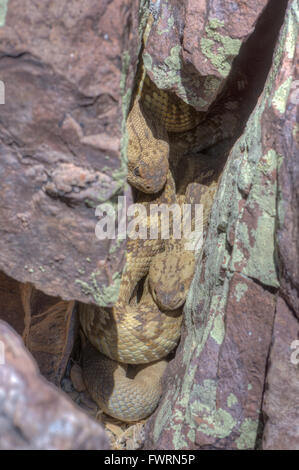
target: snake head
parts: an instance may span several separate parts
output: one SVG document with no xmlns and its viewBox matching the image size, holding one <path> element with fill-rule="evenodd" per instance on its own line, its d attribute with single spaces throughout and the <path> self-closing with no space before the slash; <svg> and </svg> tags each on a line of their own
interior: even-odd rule
<svg viewBox="0 0 299 470">
<path fill-rule="evenodd" d="M 128 159 L 128 174 L 127 178 L 129 183 L 137 189 L 145 193 L 156 193 L 163 189 L 166 182 L 169 167 L 168 158 L 168 154 L 169 150 L 168 143 L 160 140 L 158 145 L 154 148 L 149 147 L 141 152 L 138 159 Z M 129 149 L 128 151 L 128 157 L 130 156 Z"/>
<path fill-rule="evenodd" d="M 154 300 L 161 310 L 174 310 L 182 307 L 186 299 L 190 287 L 194 272 L 195 266 L 195 262 L 194 253 L 191 251 L 186 251 L 180 252 L 176 250 L 172 250 L 157 254 L 153 259 L 150 267 L 148 279 L 149 285 L 149 289 Z"/>
<path fill-rule="evenodd" d="M 168 161 L 169 155 L 169 147 L 167 131 L 161 122 L 157 120 L 150 119 L 141 107 L 140 102 L 136 100 L 129 114 L 127 121 L 128 145 L 127 149 L 128 165 L 128 182 L 143 193 L 156 193 L 162 190 L 166 181 L 169 165 Z"/>
</svg>

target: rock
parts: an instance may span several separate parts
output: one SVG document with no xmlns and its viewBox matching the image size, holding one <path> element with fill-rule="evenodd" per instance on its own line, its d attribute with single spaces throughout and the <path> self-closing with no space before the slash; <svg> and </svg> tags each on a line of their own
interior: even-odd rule
<svg viewBox="0 0 299 470">
<path fill-rule="evenodd" d="M 299 102 L 299 78 L 298 64 L 294 63 L 293 52 L 296 46 L 296 25 L 293 16 L 289 12 L 289 34 L 292 38 L 291 44 L 287 43 L 284 53 L 283 62 L 276 85 L 277 89 L 273 105 L 268 111 L 264 125 L 269 135 L 267 139 L 275 141 L 277 151 L 281 157 L 278 172 L 278 203 L 277 254 L 281 285 L 281 294 L 295 315 L 299 318 L 299 251 L 298 247 L 299 231 L 299 215 L 298 210 L 299 190 L 297 182 L 299 175 L 298 153 L 299 137 L 297 118 L 297 109 Z M 289 8 L 290 12 L 296 11 L 292 3 Z"/>
<path fill-rule="evenodd" d="M 79 4 L 74 0 L 69 1 L 66 8 L 57 0 L 48 5 L 35 6 L 28 0 L 21 4 L 16 0 L 10 0 L 0 13 L 0 75 L 5 87 L 5 104 L 1 104 L 0 127 L 0 142 L 2 193 L 2 205 L 0 227 L 1 270 L 14 279 L 24 283 L 29 282 L 39 290 L 53 296 L 86 302 L 113 303 L 118 291 L 118 278 L 124 263 L 124 244 L 116 240 L 98 240 L 95 235 L 97 219 L 95 213 L 96 206 L 124 192 L 131 199 L 130 191 L 124 187 L 126 172 L 124 161 L 124 141 L 121 145 L 121 132 L 130 96 L 125 89 L 131 89 L 138 51 L 138 2 L 125 0 L 84 1 Z"/>
<path fill-rule="evenodd" d="M 25 326 L 24 317 L 25 317 L 24 312 L 23 306 L 22 299 L 20 295 L 20 283 L 13 279 L 0 272 L 0 280 L 1 304 L 1 320 L 3 320 L 10 324 L 19 335 L 23 334 Z"/>
<path fill-rule="evenodd" d="M 298 62 L 295 61 L 296 35 L 298 35 L 298 22 L 295 17 L 295 2 L 289 2 L 288 13 L 286 19 L 286 40 L 281 59 L 282 63 L 278 74 L 274 77 L 272 101 L 272 106 L 268 107 L 263 120 L 264 141 L 269 146 L 273 146 L 278 156 L 277 199 L 276 250 L 277 267 L 280 281 L 280 288 L 273 331 L 272 346 L 270 352 L 263 407 L 263 411 L 265 426 L 262 444 L 262 449 L 299 449 L 299 420 L 298 397 L 299 371 L 298 367 L 299 357 L 299 254 L 298 246 L 299 230 L 299 215 L 298 208 L 299 192 L 298 188 L 299 166 L 298 162 L 299 148 L 299 139 L 297 119 L 298 105 L 298 89 L 299 81 L 292 78 L 298 77 Z"/>
<path fill-rule="evenodd" d="M 60 392 L 41 377 L 34 361 L 23 345 L 20 339 L 5 322 L 0 321 L 0 339 L 1 351 L 0 382 L 0 449 L 4 450 L 11 449 L 33 449 L 37 450 L 54 449 L 61 450 L 76 449 L 109 449 L 108 442 L 102 427 L 92 420 Z"/>
<path fill-rule="evenodd" d="M 0 127 L 0 142 L 2 193 L 1 201 L 0 240 L 1 253 L 0 268 L 0 282 L 3 305 L 0 317 L 14 326 L 37 361 L 41 372 L 48 379 L 58 386 L 65 371 L 77 331 L 74 300 L 105 305 L 112 304 L 118 293 L 119 278 L 125 260 L 124 243 L 117 240 L 98 240 L 94 234 L 98 218 L 95 214 L 95 207 L 124 193 L 131 201 L 131 192 L 124 184 L 126 177 L 126 166 L 124 162 L 125 139 L 120 141 L 125 121 L 133 81 L 140 42 L 138 35 L 138 2 L 125 0 L 80 2 L 80 8 L 75 0 L 71 0 L 65 8 L 56 0 L 49 5 L 36 6 L 26 0 L 21 7 L 17 1 L 12 0 L 0 6 L 0 77 L 5 87 L 5 105 L 1 100 Z M 45 398 L 45 409 L 40 411 L 40 420 L 48 410 Z"/>
<path fill-rule="evenodd" d="M 267 375 L 266 385 L 263 403 L 263 409 L 265 424 L 262 446 L 263 450 L 273 450 L 277 449 L 288 450 L 299 450 L 299 418 L 298 395 L 299 371 L 298 367 L 299 361 L 299 324 L 292 311 L 281 297 L 278 300 L 274 325 L 273 336 L 273 343 L 271 349 L 269 360 L 269 369 Z"/>
<path fill-rule="evenodd" d="M 254 29 L 255 24 L 267 4 L 267 0 L 250 0 L 245 3 L 240 1 L 226 2 L 219 4 L 218 0 L 196 1 L 183 1 L 171 0 L 173 1 L 150 2 L 153 14 L 156 18 L 156 22 L 152 28 L 143 55 L 144 62 L 149 75 L 158 87 L 172 91 L 185 101 L 191 104 L 199 111 L 207 111 L 210 106 L 224 86 L 231 71 L 231 66 L 240 49 Z"/>
<path fill-rule="evenodd" d="M 64 301 L 59 298 L 49 296 L 37 290 L 33 287 L 29 285 L 30 294 L 27 299 L 23 295 L 25 318 L 25 328 L 22 336 L 26 346 L 37 362 L 40 370 L 43 376 L 53 383 L 58 386 L 65 372 L 69 358 L 79 331 L 79 320 L 74 302 L 70 302 Z M 21 289 L 22 293 L 28 289 L 27 285 Z"/>
<path fill-rule="evenodd" d="M 71 369 L 70 374 L 71 380 L 76 391 L 81 392 L 85 390 L 87 388 L 86 387 L 83 380 L 82 371 L 81 367 L 77 364 L 74 364 Z"/>
<path fill-rule="evenodd" d="M 50 381 L 58 386 L 65 372 L 68 360 L 73 348 L 78 332 L 78 321 L 77 312 L 73 301 L 64 301 L 57 297 L 48 296 L 42 292 L 35 289 L 33 285 L 20 283 L 0 272 L 1 310 L 1 319 L 9 323 L 23 339 L 25 345 L 34 357 L 38 364 L 40 372 Z"/>
<path fill-rule="evenodd" d="M 264 68 L 259 68 L 262 61 L 256 61 L 255 75 L 267 77 L 266 83 L 248 120 L 244 131 L 230 152 L 213 207 L 208 234 L 185 307 L 185 326 L 176 356 L 166 371 L 164 387 L 166 391 L 157 410 L 146 426 L 145 449 L 247 449 L 262 448 L 296 448 L 298 440 L 296 401 L 298 394 L 298 370 L 290 363 L 292 331 L 294 340 L 298 332 L 297 245 L 296 229 L 290 231 L 298 222 L 298 206 L 295 195 L 297 141 L 296 102 L 292 101 L 292 78 L 295 74 L 295 47 L 298 27 L 295 2 L 289 0 L 272 61 L 270 48 L 265 51 Z M 273 46 L 283 17 L 283 4 L 279 16 L 271 0 L 250 40 L 255 53 L 261 42 L 261 37 L 271 30 Z M 287 307 L 280 298 L 276 306 L 278 291 L 287 301 L 291 307 Z M 263 427 L 262 410 L 266 419 L 263 439 Z M 269 387 L 264 396 L 266 380 Z M 284 385 L 290 382 L 290 390 Z M 286 223 L 292 219 L 291 227 Z"/>
</svg>

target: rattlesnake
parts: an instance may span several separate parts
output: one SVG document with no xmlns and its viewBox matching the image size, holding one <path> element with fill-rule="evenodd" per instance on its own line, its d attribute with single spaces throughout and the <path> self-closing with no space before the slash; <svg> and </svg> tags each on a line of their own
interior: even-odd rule
<svg viewBox="0 0 299 470">
<path fill-rule="evenodd" d="M 126 421 L 130 421 L 142 418 L 152 412 L 156 405 L 160 395 L 160 379 L 166 363 L 160 360 L 173 350 L 179 340 L 182 317 L 182 308 L 191 282 L 194 269 L 194 255 L 190 252 L 182 262 L 181 250 L 176 251 L 179 241 L 165 242 L 161 239 L 153 240 L 127 240 L 127 266 L 122 278 L 118 302 L 108 313 L 105 309 L 86 307 L 80 312 L 81 324 L 86 335 L 94 347 L 107 357 L 101 357 L 89 344 L 85 349 L 83 363 L 84 376 L 90 393 L 107 413 Z M 169 168 L 167 134 L 164 127 L 149 124 L 141 109 L 139 100 L 135 102 L 128 118 L 129 143 L 128 148 L 128 181 L 137 188 L 144 190 L 136 200 L 148 209 L 150 204 L 157 203 L 174 204 L 176 200 L 175 184 Z M 163 285 L 171 287 L 172 294 L 166 295 L 167 288 L 162 290 L 167 299 L 161 310 L 153 299 L 161 296 L 155 285 L 156 280 L 154 274 L 159 270 L 163 276 L 163 271 L 154 268 L 159 265 L 164 267 Z M 140 302 L 137 304 L 131 301 L 133 293 L 139 281 L 148 274 L 152 263 L 152 283 L 147 277 Z M 126 377 L 126 366 L 116 364 L 146 364 L 158 360 L 137 373 L 134 382 Z M 180 277 L 180 290 L 173 288 L 173 280 Z M 149 229 L 149 218 L 143 222 Z M 156 165 L 157 158 L 159 162 L 158 172 Z M 101 379 L 95 376 L 96 369 Z M 130 392 L 133 386 L 135 394 Z"/>
<path fill-rule="evenodd" d="M 159 360 L 173 350 L 179 340 L 182 317 L 182 307 L 191 282 L 194 268 L 193 256 L 189 256 L 189 260 L 180 281 L 183 288 L 179 292 L 179 299 L 175 303 L 174 308 L 160 309 L 154 301 L 152 294 L 154 288 L 147 277 L 140 302 L 138 304 L 133 294 L 139 281 L 147 275 L 151 264 L 165 263 L 167 275 L 162 279 L 165 286 L 170 285 L 166 278 L 182 269 L 178 257 L 169 256 L 173 248 L 170 242 L 166 248 L 164 240 L 127 240 L 127 266 L 122 278 L 118 303 L 109 311 L 98 308 L 85 307 L 81 312 L 81 325 L 90 342 L 107 357 L 99 355 L 96 350 L 89 345 L 85 348 L 83 363 L 84 377 L 91 394 L 105 412 L 125 421 L 133 421 L 149 415 L 156 406 L 161 393 L 160 379 L 167 362 Z M 158 203 L 172 204 L 176 202 L 175 186 L 168 164 L 168 148 L 163 140 L 157 154 L 161 161 L 160 172 L 153 172 L 153 160 L 148 148 L 159 149 L 159 144 L 151 132 L 153 128 L 144 132 L 144 126 L 140 126 L 140 122 L 144 124 L 144 118 L 136 110 L 140 103 L 135 103 L 128 120 L 128 130 L 132 140 L 129 144 L 129 175 L 128 180 L 138 188 L 151 189 L 149 194 L 141 193 L 136 200 L 149 210 L 149 204 Z M 157 361 L 138 372 L 134 380 L 126 377 L 127 364 L 146 364 Z M 143 221 L 147 229 L 149 228 L 149 218 Z M 135 132 L 138 132 L 138 141 L 134 143 Z M 100 379 L 94 374 L 98 371 Z M 161 251 L 167 249 L 167 255 Z M 140 144 L 145 151 L 140 151 Z M 134 161 L 136 155 L 140 158 Z M 136 168 L 142 169 L 136 173 Z M 142 172 L 145 167 L 148 172 Z M 151 146 L 153 140 L 155 145 Z"/>
<path fill-rule="evenodd" d="M 182 319 L 182 308 L 194 273 L 194 253 L 184 250 L 183 240 L 128 240 L 127 245 L 127 265 L 122 277 L 118 301 L 114 307 L 109 310 L 93 306 L 81 306 L 80 319 L 83 330 L 90 342 L 83 350 L 83 365 L 84 379 L 91 395 L 104 411 L 124 421 L 134 421 L 148 416 L 155 409 L 161 393 L 161 378 L 167 362 L 163 360 L 176 345 L 179 339 Z M 193 108 L 175 96 L 157 88 L 147 75 L 143 75 L 141 88 L 139 83 L 127 121 L 128 143 L 128 182 L 139 191 L 137 201 L 145 206 L 148 211 L 150 203 L 200 202 L 197 196 L 204 193 L 205 186 L 188 185 L 180 188 L 180 198 L 177 198 L 173 172 L 170 164 L 169 151 L 173 153 L 173 161 L 179 162 L 179 158 L 169 146 L 169 135 L 177 132 L 182 133 L 194 128 L 200 129 L 203 136 L 208 135 L 209 123 L 202 127 L 197 125 L 203 120 L 202 113 L 196 113 Z M 145 278 L 143 292 L 139 303 L 136 296 L 138 283 Z M 214 185 L 206 198 L 209 203 L 213 198 L 217 184 L 214 177 Z M 200 131 L 191 135 L 200 144 Z M 143 222 L 148 230 L 150 221 L 148 216 Z M 127 364 L 139 364 L 134 370 Z M 206 222 L 211 202 L 205 215 Z"/>
</svg>

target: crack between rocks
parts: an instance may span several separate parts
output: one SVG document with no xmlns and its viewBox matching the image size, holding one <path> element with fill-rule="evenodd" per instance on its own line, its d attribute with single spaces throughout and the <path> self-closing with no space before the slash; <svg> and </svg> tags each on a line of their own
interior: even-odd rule
<svg viewBox="0 0 299 470">
<path fill-rule="evenodd" d="M 273 295 L 277 294 L 279 291 L 279 287 L 270 286 L 264 283 L 256 278 L 249 276 L 240 271 L 228 269 L 227 271 L 232 275 L 235 273 L 239 274 L 246 279 L 252 281 L 259 286 Z"/>
<path fill-rule="evenodd" d="M 274 330 L 275 322 L 277 311 L 277 295 L 276 297 L 275 310 L 273 320 L 271 334 L 271 341 L 269 345 L 265 366 L 264 380 L 262 394 L 259 419 L 259 425 L 262 429 L 260 430 L 261 436 L 257 433 L 255 445 L 255 448 L 257 448 L 259 444 L 263 444 L 262 443 L 263 432 L 268 420 L 268 416 L 266 414 L 263 410 L 264 404 L 265 394 L 267 391 L 267 378 L 270 366 L 271 366 L 270 361 L 270 357 L 274 341 L 273 340 L 274 334 L 273 336 Z M 261 443 L 259 442 L 259 438 L 261 438 Z"/>
</svg>

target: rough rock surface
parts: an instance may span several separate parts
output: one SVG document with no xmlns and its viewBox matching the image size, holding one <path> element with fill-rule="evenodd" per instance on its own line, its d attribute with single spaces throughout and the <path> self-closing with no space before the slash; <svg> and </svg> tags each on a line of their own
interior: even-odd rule
<svg viewBox="0 0 299 470">
<path fill-rule="evenodd" d="M 234 59 L 238 54 L 242 45 L 253 30 L 256 22 L 268 2 L 267 0 L 257 0 L 226 2 L 215 0 L 200 1 L 196 0 L 186 1 L 172 0 L 168 1 L 150 1 L 151 12 L 157 17 L 157 21 L 152 28 L 143 55 L 144 63 L 149 75 L 159 88 L 173 91 L 185 101 L 192 104 L 199 111 L 207 111 L 217 95 L 222 89 L 231 70 L 231 65 Z"/>
<path fill-rule="evenodd" d="M 22 338 L 26 347 L 34 357 L 38 364 L 40 372 L 50 381 L 58 386 L 65 372 L 68 360 L 73 348 L 75 340 L 78 335 L 78 319 L 76 309 L 73 301 L 64 301 L 60 298 L 49 296 L 40 291 L 36 290 L 33 285 L 21 283 L 7 276 L 3 273 L 0 274 L 1 310 L 0 319 L 10 324 L 14 329 Z"/>
<path fill-rule="evenodd" d="M 148 449 L 263 449 L 298 448 L 298 318 L 299 314 L 298 229 L 298 127 L 295 122 L 298 100 L 298 71 L 295 66 L 295 48 L 298 29 L 298 13 L 295 0 L 203 1 L 149 0 L 149 7 L 157 19 L 142 55 L 147 71 L 158 86 L 172 91 L 201 111 L 207 111 L 219 93 L 229 87 L 231 77 L 236 73 L 238 86 L 245 88 L 248 123 L 242 135 L 231 149 L 214 206 L 206 242 L 185 309 L 185 324 L 179 348 L 165 375 L 165 393 L 158 409 L 147 425 L 145 442 Z M 55 308 L 58 297 L 108 305 L 114 302 L 124 259 L 123 243 L 96 240 L 94 232 L 96 223 L 95 208 L 100 202 L 115 201 L 117 195 L 125 193 L 131 201 L 130 191 L 125 185 L 125 139 L 121 138 L 148 9 L 146 0 L 137 0 L 69 1 L 66 8 L 57 0 L 36 5 L 29 1 L 8 0 L 0 4 L 0 79 L 5 83 L 6 103 L 0 107 L 1 205 L 0 234 L 0 270 L 21 282 L 20 286 L 3 275 L 0 284 L 8 302 L 2 314 L 22 335 L 49 379 L 58 382 L 64 369 L 71 308 L 65 302 L 67 317 Z M 35 366 L 7 327 L 1 325 L 8 361 L 0 369 L 0 428 L 8 431 L 0 439 L 1 448 L 96 448 L 107 445 L 100 428 L 81 414 L 38 376 Z M 284 20 L 273 57 L 272 52 L 279 29 Z M 49 301 L 48 316 L 40 307 Z M 2 392 L 10 393 L 8 400 L 1 400 Z M 35 289 L 54 296 L 52 300 Z"/>
<path fill-rule="evenodd" d="M 0 345 L 1 349 L 0 382 L 0 449 L 56 449 L 60 450 L 77 449 L 108 449 L 108 442 L 102 427 L 92 420 L 61 393 L 43 379 L 39 374 L 36 365 L 24 347 L 20 339 L 5 322 L 0 321 Z"/>
<path fill-rule="evenodd" d="M 235 449 L 270 448 L 298 448 L 298 366 L 291 363 L 291 340 L 298 338 L 298 236 L 298 199 L 295 185 L 298 168 L 298 128 L 296 124 L 296 96 L 294 92 L 295 64 L 295 51 L 298 29 L 296 1 L 290 0 L 276 46 L 271 67 L 262 94 L 249 118 L 244 132 L 231 150 L 213 208 L 208 235 L 185 308 L 185 328 L 176 356 L 165 375 L 165 393 L 157 410 L 147 425 L 146 449 Z M 279 296 L 286 298 L 287 305 Z M 261 440 L 265 420 L 264 436 Z"/>
<path fill-rule="evenodd" d="M 299 132 L 297 118 L 299 99 L 299 64 L 294 59 L 294 53 L 298 58 L 298 21 L 299 13 L 294 2 L 289 2 L 289 11 L 286 21 L 286 36 L 281 67 L 275 81 L 273 105 L 269 107 L 264 115 L 263 125 L 264 133 L 268 145 L 273 147 L 279 156 L 278 176 L 277 180 L 278 188 L 276 246 L 280 288 L 273 331 L 272 345 L 269 358 L 269 368 L 267 376 L 263 407 L 265 426 L 263 438 L 263 449 L 299 449 L 299 310 L 299 191 L 298 187 L 299 169 Z"/>
<path fill-rule="evenodd" d="M 10 325 L 21 337 L 23 333 L 25 326 L 25 318 L 22 301 L 20 294 L 20 283 L 17 281 L 7 276 L 3 273 L 0 273 L 0 287 L 1 309 L 1 320 L 2 320 L 10 324 Z"/>
<path fill-rule="evenodd" d="M 70 1 L 65 4 L 59 0 L 35 4 L 28 0 L 21 3 L 16 0 L 0 2 L 0 80 L 5 84 L 5 104 L 0 104 L 1 208 L 0 233 L 0 269 L 13 278 L 23 282 L 29 282 L 50 295 L 90 302 L 97 301 L 103 305 L 114 301 L 117 294 L 118 280 L 124 261 L 124 246 L 116 240 L 98 240 L 95 236 L 96 217 L 95 208 L 99 203 L 115 197 L 125 191 L 130 198 L 130 192 L 124 185 L 126 173 L 121 135 L 129 94 L 122 97 L 125 89 L 131 90 L 138 47 L 138 0 Z"/>
<path fill-rule="evenodd" d="M 294 316 L 292 311 L 281 297 L 278 299 L 273 332 L 273 343 L 271 349 L 269 360 L 269 366 L 263 403 L 263 411 L 265 418 L 265 426 L 263 436 L 262 448 L 266 450 L 281 449 L 285 450 L 292 449 L 299 450 L 299 402 L 298 397 L 299 369 L 299 326 L 298 319 Z"/>
</svg>

